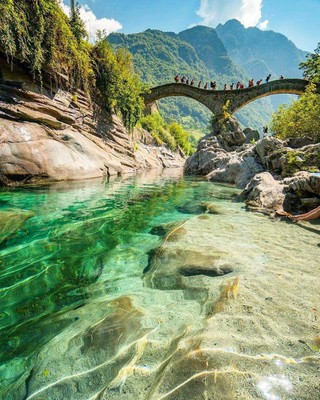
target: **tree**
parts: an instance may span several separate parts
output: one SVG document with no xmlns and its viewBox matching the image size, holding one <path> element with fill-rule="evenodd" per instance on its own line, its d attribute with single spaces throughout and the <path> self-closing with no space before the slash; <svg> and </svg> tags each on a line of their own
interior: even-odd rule
<svg viewBox="0 0 320 400">
<path fill-rule="evenodd" d="M 303 76 L 315 83 L 320 83 L 320 43 L 319 41 L 317 48 L 315 49 L 315 53 L 311 54 L 307 54 L 306 61 L 301 63 L 300 67 L 304 72 L 303 71 Z"/>
<path fill-rule="evenodd" d="M 312 82 L 307 88 L 305 93 L 296 101 L 293 102 L 290 106 L 286 105 L 280 107 L 277 112 L 273 115 L 272 124 L 272 129 L 277 137 L 284 139 L 291 137 L 309 137 L 316 142 L 320 142 L 320 115 L 319 111 L 320 107 L 320 95 L 316 93 L 316 85 Z"/>
<path fill-rule="evenodd" d="M 74 0 L 70 0 L 71 15 L 71 19 L 75 13 L 75 2 Z"/>
<path fill-rule="evenodd" d="M 96 86 L 92 92 L 93 97 L 102 108 L 110 112 L 115 112 L 121 115 L 127 128 L 132 129 L 140 118 L 144 107 L 144 104 L 142 96 L 146 88 L 140 80 L 139 76 L 135 73 L 131 57 L 127 50 L 121 49 L 114 52 L 105 38 L 99 37 L 91 51 L 91 57 L 93 68 L 95 74 Z M 95 90 L 97 87 L 98 91 Z"/>
<path fill-rule="evenodd" d="M 79 44 L 80 44 L 83 39 L 89 36 L 86 30 L 85 25 L 80 15 L 80 7 L 78 3 L 77 2 L 76 6 L 74 0 L 71 0 L 71 12 L 70 23 L 71 29 Z"/>
</svg>

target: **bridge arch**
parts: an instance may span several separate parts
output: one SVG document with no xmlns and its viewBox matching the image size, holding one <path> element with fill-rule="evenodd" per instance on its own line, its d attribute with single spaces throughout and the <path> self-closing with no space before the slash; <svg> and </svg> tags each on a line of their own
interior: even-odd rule
<svg viewBox="0 0 320 400">
<path fill-rule="evenodd" d="M 238 111 L 243 107 L 256 100 L 267 96 L 279 94 L 290 94 L 301 95 L 305 90 L 310 81 L 302 79 L 281 79 L 249 88 L 234 90 L 215 90 L 217 91 L 203 89 L 181 83 L 171 83 L 152 88 L 149 93 L 145 95 L 145 103 L 147 108 L 150 108 L 156 101 L 167 97 L 182 96 L 194 99 L 208 108 L 214 115 L 219 115 L 227 101 L 231 101 L 228 111 L 232 114 Z M 320 93 L 320 85 L 317 85 L 317 93 Z"/>
</svg>

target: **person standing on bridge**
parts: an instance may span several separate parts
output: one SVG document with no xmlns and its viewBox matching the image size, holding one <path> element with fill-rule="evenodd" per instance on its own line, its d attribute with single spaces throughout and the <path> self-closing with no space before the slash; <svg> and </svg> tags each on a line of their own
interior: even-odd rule
<svg viewBox="0 0 320 400">
<path fill-rule="evenodd" d="M 257 81 L 256 84 L 257 85 L 259 86 L 261 84 L 262 80 L 263 79 L 261 79 Z"/>
<path fill-rule="evenodd" d="M 194 80 L 192 79 L 190 83 L 191 86 L 194 86 Z"/>
<path fill-rule="evenodd" d="M 233 82 L 230 86 L 230 90 L 233 90 L 234 86 L 234 84 Z"/>
<path fill-rule="evenodd" d="M 198 88 L 201 88 L 202 81 L 200 79 L 198 86 Z"/>
<path fill-rule="evenodd" d="M 266 83 L 268 83 L 271 77 L 271 74 L 269 74 L 266 79 Z"/>
<path fill-rule="evenodd" d="M 181 83 L 185 83 L 186 79 L 184 75 L 181 79 Z"/>
<path fill-rule="evenodd" d="M 284 79 L 283 75 L 280 75 L 279 79 L 282 80 Z"/>
<path fill-rule="evenodd" d="M 178 83 L 180 79 L 179 80 L 179 75 L 176 75 L 174 78 L 175 82 Z"/>
<path fill-rule="evenodd" d="M 206 91 L 208 87 L 208 83 L 205 83 L 204 88 Z"/>
<path fill-rule="evenodd" d="M 224 84 L 223 90 L 227 90 L 227 84 Z"/>
</svg>

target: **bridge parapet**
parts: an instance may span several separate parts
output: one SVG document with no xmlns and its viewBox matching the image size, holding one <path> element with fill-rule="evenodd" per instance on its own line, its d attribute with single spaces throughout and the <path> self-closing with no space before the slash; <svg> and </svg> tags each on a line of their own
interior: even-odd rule
<svg viewBox="0 0 320 400">
<path fill-rule="evenodd" d="M 230 90 L 208 90 L 181 83 L 171 83 L 152 88 L 150 92 L 144 96 L 146 105 L 150 105 L 156 101 L 166 97 L 181 96 L 191 98 L 206 106 L 211 112 L 217 115 L 222 112 L 222 108 L 229 99 L 230 105 L 228 111 L 232 114 L 251 102 L 257 99 L 267 96 L 277 94 L 294 94 L 301 95 L 305 90 L 310 81 L 302 79 L 282 79 L 259 85 L 250 88 Z M 317 93 L 320 93 L 320 85 L 317 85 Z"/>
</svg>

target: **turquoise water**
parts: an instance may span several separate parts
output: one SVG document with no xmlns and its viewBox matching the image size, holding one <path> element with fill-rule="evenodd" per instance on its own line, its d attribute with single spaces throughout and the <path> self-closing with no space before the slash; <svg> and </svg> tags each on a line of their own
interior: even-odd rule
<svg viewBox="0 0 320 400">
<path fill-rule="evenodd" d="M 176 171 L 162 176 L 156 172 L 108 181 L 101 180 L 28 187 L 0 191 L 0 346 L 0 399 L 7 399 L 209 399 L 258 398 L 275 399 L 316 398 L 316 370 L 319 366 L 316 311 L 319 304 L 316 291 L 318 278 L 319 234 L 318 225 L 301 225 L 270 220 L 265 216 L 245 211 L 243 204 L 234 202 L 237 191 L 231 187 L 209 183 L 198 179 L 184 178 Z M 269 309 L 267 320 L 261 321 L 261 311 Z M 266 367 L 264 372 L 258 364 L 260 355 Z M 236 379 L 230 375 L 232 369 L 239 372 Z M 293 303 L 281 312 L 288 299 Z M 274 371 L 281 363 L 282 371 Z M 261 310 L 254 310 L 261 303 Z M 248 335 L 253 339 L 247 344 Z M 306 397 L 299 397 L 302 390 Z"/>
</svg>

